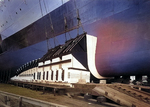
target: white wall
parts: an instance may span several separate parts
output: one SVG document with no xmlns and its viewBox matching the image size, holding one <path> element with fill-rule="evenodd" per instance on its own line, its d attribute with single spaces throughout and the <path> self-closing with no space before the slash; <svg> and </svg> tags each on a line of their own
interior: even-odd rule
<svg viewBox="0 0 150 107">
<path fill-rule="evenodd" d="M 82 69 L 86 70 L 86 68 L 74 57 L 72 57 L 72 67 Z"/>
<path fill-rule="evenodd" d="M 71 62 L 65 63 L 62 64 L 62 68 L 64 69 L 70 67 L 72 67 L 72 56 L 73 58 L 72 54 L 70 54 L 62 56 L 62 61 L 66 60 L 71 59 Z"/>
<path fill-rule="evenodd" d="M 86 36 L 87 46 L 87 54 L 88 66 L 90 71 L 95 77 L 100 79 L 105 78 L 101 76 L 98 72 L 96 68 L 95 61 L 96 48 L 97 42 L 97 37 L 92 36 L 87 34 Z"/>
</svg>

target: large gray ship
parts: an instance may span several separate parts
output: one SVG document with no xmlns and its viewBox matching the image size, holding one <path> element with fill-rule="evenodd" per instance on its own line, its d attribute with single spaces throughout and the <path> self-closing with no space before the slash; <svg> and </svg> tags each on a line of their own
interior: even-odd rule
<svg viewBox="0 0 150 107">
<path fill-rule="evenodd" d="M 18 67 L 28 62 L 42 57 L 47 51 L 47 50 L 64 43 L 68 40 L 77 36 L 83 33 L 81 26 L 77 31 L 78 25 L 78 18 L 80 18 L 84 29 L 87 33 L 96 37 L 97 37 L 96 51 L 95 56 L 95 65 L 98 72 L 101 76 L 106 77 L 128 76 L 137 75 L 145 75 L 149 76 L 150 68 L 150 13 L 150 0 L 4 0 L 0 0 L 0 12 L 0 32 L 1 36 L 0 41 L 0 52 L 1 50 L 0 59 L 0 74 L 1 78 L 10 77 L 14 75 Z M 67 31 L 65 34 L 65 25 L 67 23 Z M 70 35 L 67 33 L 69 31 Z"/>
</svg>

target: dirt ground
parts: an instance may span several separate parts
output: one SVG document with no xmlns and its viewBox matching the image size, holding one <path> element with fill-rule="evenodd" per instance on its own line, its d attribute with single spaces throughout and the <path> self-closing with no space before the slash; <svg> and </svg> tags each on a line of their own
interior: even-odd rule
<svg viewBox="0 0 150 107">
<path fill-rule="evenodd" d="M 65 105 L 69 107 L 121 107 L 121 106 L 114 104 L 106 102 L 101 103 L 101 104 L 94 101 L 85 101 L 84 98 L 80 97 L 79 99 L 78 97 L 74 98 L 73 97 L 71 98 L 66 95 L 59 95 L 53 96 L 55 95 L 51 92 L 43 94 L 43 92 L 39 91 L 37 91 L 33 90 L 20 87 L 14 86 L 15 85 L 5 84 L 1 84 L 0 82 L 0 90 L 3 91 L 15 94 L 29 97 L 41 100 L 50 102 L 58 104 Z"/>
</svg>

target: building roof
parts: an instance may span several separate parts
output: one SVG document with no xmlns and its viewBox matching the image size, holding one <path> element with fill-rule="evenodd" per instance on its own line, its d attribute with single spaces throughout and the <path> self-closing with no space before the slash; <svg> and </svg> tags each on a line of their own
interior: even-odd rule
<svg viewBox="0 0 150 107">
<path fill-rule="evenodd" d="M 38 59 L 28 62 L 20 67 L 20 68 L 17 69 L 16 74 L 17 75 L 21 73 L 22 73 L 22 72 L 27 70 L 38 66 L 39 59 Z"/>
<path fill-rule="evenodd" d="M 43 62 L 47 60 L 50 60 L 57 57 L 60 57 L 69 53 L 72 53 L 73 50 L 77 52 L 81 51 L 85 51 L 86 50 L 81 47 L 83 46 L 80 46 L 80 49 L 78 49 L 74 50 L 75 46 L 77 46 L 80 41 L 86 36 L 86 33 L 84 33 L 82 34 L 77 36 L 76 38 L 66 41 L 65 44 L 57 46 L 56 47 L 49 50 L 48 51 L 40 60 L 39 62 Z"/>
</svg>

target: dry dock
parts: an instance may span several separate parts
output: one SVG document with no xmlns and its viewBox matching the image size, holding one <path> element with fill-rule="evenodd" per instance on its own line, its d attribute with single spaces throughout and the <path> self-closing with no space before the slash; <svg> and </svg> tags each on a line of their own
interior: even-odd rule
<svg viewBox="0 0 150 107">
<path fill-rule="evenodd" d="M 43 95 L 43 92 L 29 89 L 16 86 L 8 84 L 0 84 L 0 90 L 3 91 L 15 94 L 16 95 L 24 97 L 29 97 L 31 98 L 40 100 L 45 101 L 50 103 L 54 103 L 60 105 L 71 107 L 84 107 L 82 106 L 89 107 L 100 107 L 98 106 L 103 107 L 120 107 L 122 106 L 112 103 L 109 102 L 97 103 L 98 102 L 94 99 L 90 99 L 87 101 L 85 101 L 84 96 L 78 95 L 80 96 L 72 96 L 71 94 L 71 99 L 69 96 L 65 95 L 59 95 L 59 93 L 56 93 L 55 97 L 53 93 L 54 92 L 48 91 L 46 91 Z M 28 106 L 22 106 L 25 107 L 30 107 L 28 103 L 24 103 L 24 104 L 28 104 Z M 8 100 L 7 104 L 11 103 L 9 101 L 11 100 Z M 31 107 L 36 107 L 35 105 L 31 105 Z M 16 107 L 17 106 L 13 106 L 16 104 L 10 106 L 12 107 Z M 17 103 L 19 102 L 15 100 L 16 102 Z M 13 103 L 14 101 L 14 100 L 12 101 Z M 3 102 L 4 104 L 6 103 L 4 102 Z M 8 96 L 7 98 L 9 99 Z"/>
<path fill-rule="evenodd" d="M 47 99 L 45 98 L 44 100 L 49 102 L 53 101 L 52 102 L 57 104 L 61 104 L 65 106 L 78 106 L 80 107 L 82 104 L 89 107 L 91 106 L 91 107 L 95 106 L 96 107 L 100 105 L 105 107 L 109 107 L 111 104 L 106 102 L 106 98 L 112 100 L 110 101 L 114 101 L 116 104 L 111 105 L 113 107 L 121 106 L 136 107 L 140 107 L 144 106 L 145 107 L 149 107 L 150 105 L 150 93 L 143 91 L 144 90 L 150 90 L 150 87 L 144 86 L 133 85 L 121 84 L 97 84 L 91 83 L 87 84 L 66 84 L 66 85 L 63 83 L 48 83 L 50 84 L 37 83 L 14 81 L 11 83 L 13 84 L 20 87 L 20 89 L 26 89 L 35 92 L 41 92 L 41 95 L 42 96 L 34 96 L 33 94 L 31 97 L 29 93 L 29 97 L 36 98 L 43 100 L 43 96 L 42 95 L 47 95 L 48 93 L 52 93 L 51 94 Z M 53 100 L 46 100 L 48 99 L 55 99 Z M 48 98 L 51 96 L 53 98 Z M 11 86 L 15 87 L 12 85 L 11 85 Z M 19 93 L 14 93 L 17 94 Z M 3 95 L 6 96 L 8 95 Z M 80 102 L 81 104 L 78 103 Z"/>
</svg>

